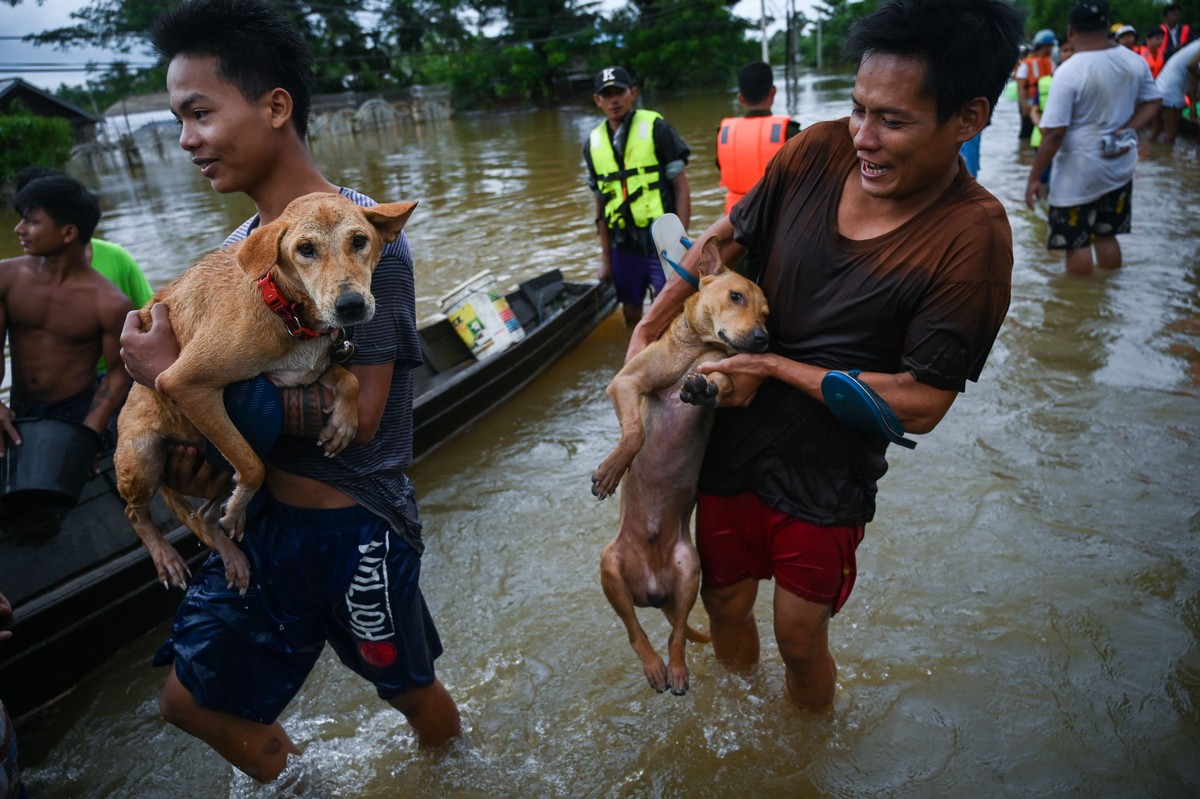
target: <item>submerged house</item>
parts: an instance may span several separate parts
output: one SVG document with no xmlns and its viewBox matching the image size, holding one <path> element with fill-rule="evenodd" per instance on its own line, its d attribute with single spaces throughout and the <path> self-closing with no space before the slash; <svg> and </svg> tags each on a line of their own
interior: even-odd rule
<svg viewBox="0 0 1200 799">
<path fill-rule="evenodd" d="M 0 115 L 7 115 L 25 111 L 36 116 L 65 118 L 72 125 L 76 144 L 91 141 L 95 136 L 96 125 L 102 121 L 102 117 L 84 110 L 18 78 L 0 80 Z"/>
</svg>

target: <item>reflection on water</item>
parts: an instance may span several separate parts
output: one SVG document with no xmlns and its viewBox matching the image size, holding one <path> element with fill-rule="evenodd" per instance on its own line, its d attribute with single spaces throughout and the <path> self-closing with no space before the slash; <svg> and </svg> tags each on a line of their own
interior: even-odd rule
<svg viewBox="0 0 1200 799">
<path fill-rule="evenodd" d="M 758 600 L 765 661 L 745 674 L 715 664 L 710 647 L 691 646 L 693 688 L 685 697 L 652 694 L 598 583 L 598 552 L 616 531 L 617 504 L 592 500 L 587 479 L 618 433 L 603 387 L 621 360 L 627 335 L 615 317 L 510 404 L 413 468 L 427 529 L 424 586 L 447 647 L 439 674 L 463 707 L 467 741 L 444 754 L 420 754 L 401 716 L 382 705 L 367 686 L 326 656 L 284 720 L 329 791 L 348 796 L 559 797 L 891 796 L 1190 795 L 1200 783 L 1200 551 L 1200 381 L 1200 260 L 1194 244 L 1200 232 L 1194 146 L 1152 152 L 1135 179 L 1134 234 L 1122 237 L 1127 267 L 1084 280 L 1063 277 L 1061 259 L 1044 251 L 1045 219 L 1021 205 L 1029 154 L 1017 152 L 1015 107 L 1004 101 L 983 140 L 983 181 L 1010 209 L 1017 259 L 1011 312 L 980 384 L 971 386 L 942 425 L 913 452 L 896 450 L 859 558 L 861 575 L 854 595 L 831 627 L 841 681 L 834 714 L 811 718 L 788 707 L 772 637 L 769 586 Z M 552 265 L 584 278 L 597 263 L 592 201 L 583 186 L 580 149 L 598 115 L 582 105 L 554 112 L 467 117 L 319 144 L 315 154 L 330 174 L 381 199 L 421 199 L 410 227 L 424 317 L 442 292 L 484 267 L 516 280 Z M 263 796 L 205 747 L 157 718 L 160 674 L 146 664 L 162 633 L 140 640 L 23 734 L 35 795 L 92 797 Z M 105 234 L 131 248 L 161 283 L 248 213 L 236 198 L 216 197 L 183 159 L 149 167 L 144 180 L 104 174 Z M 719 118 L 735 110 L 730 94 L 651 98 L 695 148 L 689 172 L 696 199 L 694 234 L 715 218 L 722 204 L 710 142 Z M 806 124 L 845 113 L 848 81 L 837 77 L 802 82 L 784 103 Z M 660 613 L 642 618 L 656 644 L 669 633 Z"/>
</svg>

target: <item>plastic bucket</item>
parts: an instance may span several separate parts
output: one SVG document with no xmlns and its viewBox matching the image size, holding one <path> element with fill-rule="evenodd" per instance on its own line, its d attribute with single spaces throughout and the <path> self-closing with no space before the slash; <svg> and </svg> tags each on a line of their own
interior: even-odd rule
<svg viewBox="0 0 1200 799">
<path fill-rule="evenodd" d="M 8 441 L 3 462 L 4 477 L 2 503 L 6 509 L 21 511 L 45 511 L 69 509 L 77 504 L 84 485 L 91 476 L 93 460 L 99 449 L 100 441 L 96 433 L 82 424 L 50 419 L 16 419 L 14 424 L 22 440 L 20 447 Z"/>
<path fill-rule="evenodd" d="M 514 342 L 523 339 L 525 332 L 504 296 L 495 287 L 495 278 L 490 272 L 484 271 L 461 284 L 441 299 L 441 308 L 466 345 L 477 359 L 484 360 L 502 352 Z"/>
</svg>

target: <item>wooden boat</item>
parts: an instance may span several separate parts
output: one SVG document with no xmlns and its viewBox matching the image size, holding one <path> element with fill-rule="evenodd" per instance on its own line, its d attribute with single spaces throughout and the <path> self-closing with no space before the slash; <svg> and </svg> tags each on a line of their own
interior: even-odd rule
<svg viewBox="0 0 1200 799">
<path fill-rule="evenodd" d="M 78 504 L 63 517 L 0 514 L 0 589 L 14 606 L 13 637 L 0 645 L 0 696 L 14 718 L 26 716 L 66 692 L 118 650 L 172 616 L 182 594 L 158 584 L 152 563 L 123 514 L 124 504 L 116 490 L 110 457 L 99 474 L 88 481 Z M 447 319 L 420 329 L 425 362 L 415 375 L 414 406 L 414 456 L 420 458 L 459 433 L 509 398 L 586 337 L 617 305 L 611 284 L 566 282 L 556 269 L 524 283 L 505 297 L 525 333 L 523 338 L 486 360 L 477 359 Z M 159 497 L 151 506 L 152 517 L 194 570 L 208 554 L 202 545 L 172 518 Z"/>
</svg>

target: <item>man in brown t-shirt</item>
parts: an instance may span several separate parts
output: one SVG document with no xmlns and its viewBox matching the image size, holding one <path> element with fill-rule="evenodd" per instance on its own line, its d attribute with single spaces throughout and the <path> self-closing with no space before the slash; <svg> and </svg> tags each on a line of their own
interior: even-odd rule
<svg viewBox="0 0 1200 799">
<path fill-rule="evenodd" d="M 958 155 L 960 145 L 984 128 L 1017 58 L 1022 27 L 1010 6 L 999 0 L 895 0 L 853 26 L 846 52 L 859 60 L 850 119 L 814 125 L 786 144 L 756 188 L 700 238 L 717 234 L 725 262 L 736 264 L 748 250 L 764 258 L 759 280 L 770 302 L 771 352 L 761 355 L 738 355 L 720 362 L 719 369 L 735 379 L 734 407 L 718 411 L 700 480 L 696 535 L 703 569 L 702 597 L 710 618 L 715 654 L 724 661 L 745 667 L 759 660 L 759 641 L 753 612 L 758 580 L 775 578 L 775 628 L 791 699 L 802 708 L 821 711 L 832 704 L 837 670 L 828 646 L 827 625 L 854 587 L 856 548 L 875 509 L 876 480 L 886 471 L 886 442 L 839 422 L 822 402 L 821 381 L 830 370 L 854 371 L 891 406 L 908 432 L 927 433 L 940 421 L 968 380 L 977 380 L 1008 307 L 1012 264 L 1011 232 L 1003 206 L 967 174 Z M 692 289 L 673 278 L 633 335 L 631 355 L 659 336 Z M 696 256 L 689 253 L 682 266 L 694 271 Z"/>
</svg>

